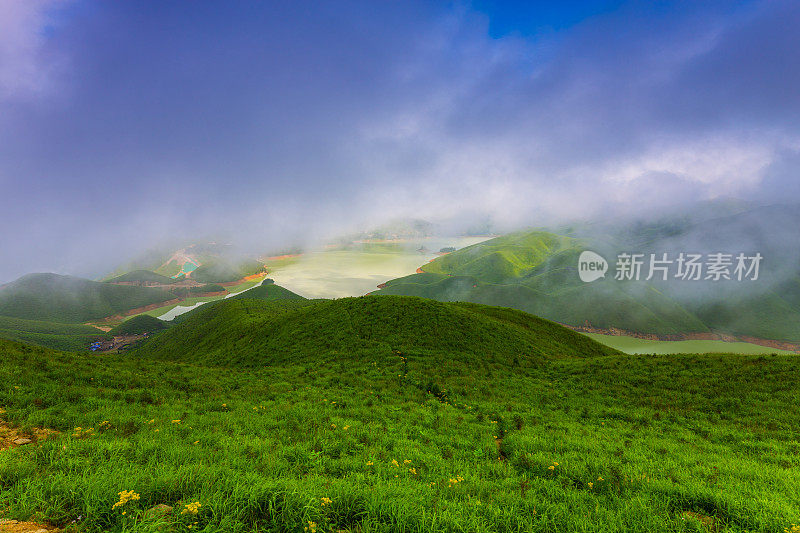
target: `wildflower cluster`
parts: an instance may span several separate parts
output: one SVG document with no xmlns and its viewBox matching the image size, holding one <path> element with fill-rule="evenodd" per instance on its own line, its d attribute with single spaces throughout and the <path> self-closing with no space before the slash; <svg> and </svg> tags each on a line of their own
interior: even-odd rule
<svg viewBox="0 0 800 533">
<path fill-rule="evenodd" d="M 316 533 L 317 528 L 317 524 L 314 522 L 309 520 L 308 522 L 308 526 L 304 527 L 304 531 L 308 531 L 311 533 Z"/>
<path fill-rule="evenodd" d="M 132 501 L 136 501 L 140 499 L 140 495 L 132 490 L 124 490 L 118 493 L 119 497 L 119 501 L 112 506 L 112 510 L 126 505 L 127 503 Z M 125 512 L 122 513 L 125 514 Z"/>
<path fill-rule="evenodd" d="M 553 462 L 553 464 L 548 467 L 549 472 L 550 471 L 554 471 L 557 466 L 559 466 L 559 463 L 557 462 Z"/>
<path fill-rule="evenodd" d="M 459 475 L 455 477 L 448 480 L 448 487 L 452 488 L 454 486 L 459 483 L 464 481 L 464 478 Z"/>
<path fill-rule="evenodd" d="M 800 533 L 800 525 L 792 524 L 792 526 L 788 528 L 785 528 L 784 531 L 786 533 Z"/>
<path fill-rule="evenodd" d="M 324 507 L 329 505 L 333 502 L 332 501 L 330 498 L 324 497 L 322 498 L 321 499 L 321 505 Z"/>
<path fill-rule="evenodd" d="M 191 503 L 185 504 L 184 508 L 181 512 L 182 515 L 187 514 L 197 515 L 202 504 L 198 501 Z"/>
<path fill-rule="evenodd" d="M 112 428 L 112 424 L 107 420 L 103 420 L 99 425 L 99 429 L 103 431 L 108 430 Z"/>
<path fill-rule="evenodd" d="M 75 427 L 74 430 L 73 437 L 78 438 L 87 438 L 93 436 L 94 432 L 93 428 L 89 428 Z"/>
</svg>

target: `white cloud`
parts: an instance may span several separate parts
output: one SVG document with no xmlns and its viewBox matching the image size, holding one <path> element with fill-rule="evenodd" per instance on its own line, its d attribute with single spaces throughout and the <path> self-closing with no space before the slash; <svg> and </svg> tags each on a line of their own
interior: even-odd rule
<svg viewBox="0 0 800 533">
<path fill-rule="evenodd" d="M 50 21 L 49 15 L 55 7 L 67 0 L 0 0 L 0 100 L 15 98 L 25 98 L 39 95 L 46 91 L 54 66 L 52 59 L 44 57 L 43 46 L 46 38 L 43 32 Z"/>
</svg>

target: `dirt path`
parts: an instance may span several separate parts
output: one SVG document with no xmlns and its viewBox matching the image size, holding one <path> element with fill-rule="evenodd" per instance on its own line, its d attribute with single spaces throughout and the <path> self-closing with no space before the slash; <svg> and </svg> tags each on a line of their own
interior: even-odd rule
<svg viewBox="0 0 800 533">
<path fill-rule="evenodd" d="M 9 425 L 4 416 L 5 410 L 0 407 L 0 453 L 6 449 L 29 445 L 34 445 L 38 442 L 58 433 L 53 430 L 34 428 L 31 433 L 24 433 Z M 51 533 L 61 531 L 57 528 L 46 524 L 27 522 L 0 518 L 0 533 Z"/>
</svg>

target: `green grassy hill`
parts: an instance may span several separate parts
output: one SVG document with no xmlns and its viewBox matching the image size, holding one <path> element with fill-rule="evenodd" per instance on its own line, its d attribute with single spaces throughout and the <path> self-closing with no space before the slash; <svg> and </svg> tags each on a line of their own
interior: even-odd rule
<svg viewBox="0 0 800 533">
<path fill-rule="evenodd" d="M 235 263 L 219 259 L 214 259 L 204 263 L 191 273 L 191 278 L 197 281 L 205 283 L 223 283 L 236 281 L 246 276 L 255 274 L 264 270 L 264 265 L 257 261 L 244 261 Z"/>
<path fill-rule="evenodd" d="M 164 276 L 148 270 L 135 270 L 105 281 L 110 283 L 121 282 L 153 282 L 163 284 L 170 284 L 175 282 L 176 280 L 172 278 Z"/>
<path fill-rule="evenodd" d="M 168 328 L 170 324 L 150 315 L 142 314 L 129 319 L 123 322 L 109 331 L 109 334 L 113 336 L 122 335 L 138 335 L 146 333 L 155 333 Z"/>
<path fill-rule="evenodd" d="M 698 283 L 689 287 L 678 282 L 620 282 L 613 279 L 613 263 L 606 278 L 592 283 L 582 283 L 577 274 L 578 255 L 585 249 L 598 251 L 607 258 L 616 257 L 615 247 L 606 240 L 564 237 L 539 231 L 516 233 L 482 242 L 438 258 L 422 267 L 424 272 L 389 281 L 376 295 L 412 295 L 444 301 L 464 301 L 515 308 L 565 324 L 579 326 L 588 324 L 597 328 L 615 328 L 642 333 L 665 335 L 712 332 L 791 341 L 800 341 L 800 282 L 796 276 L 773 287 L 765 281 L 756 291 L 747 285 L 748 292 L 736 292 L 742 287 L 734 285 L 726 286 Z M 660 232 L 648 226 L 640 230 L 632 240 L 652 239 L 654 235 L 665 235 L 671 239 L 676 229 Z M 657 240 L 646 245 L 658 250 L 662 244 Z M 687 287 L 696 291 L 687 293 Z"/>
<path fill-rule="evenodd" d="M 54 274 L 29 274 L 13 282 L 0 287 L 0 315 L 27 319 L 68 323 L 81 322 L 106 317 L 135 308 L 169 300 L 175 297 L 170 293 L 159 289 L 131 286 L 120 286 L 73 277 Z"/>
<path fill-rule="evenodd" d="M 409 297 L 362 297 L 326 301 L 294 308 L 273 305 L 269 302 L 247 299 L 222 301 L 184 320 L 164 334 L 154 339 L 140 350 L 148 356 L 166 360 L 221 365 L 259 366 L 293 360 L 323 357 L 356 357 L 365 353 L 390 353 L 395 350 L 435 356 L 443 352 L 471 357 L 478 353 L 488 360 L 526 366 L 556 357 L 606 355 L 615 351 L 554 323 L 510 309 L 499 309 L 471 304 L 450 304 Z"/>
<path fill-rule="evenodd" d="M 249 289 L 229 298 L 230 299 L 240 299 L 244 298 L 251 299 L 257 299 L 269 301 L 276 300 L 306 300 L 303 297 L 283 287 L 270 283 L 263 283 L 265 284 Z"/>
<path fill-rule="evenodd" d="M 70 351 L 78 351 L 85 350 L 94 341 L 110 339 L 109 335 L 91 326 L 80 324 L 66 324 L 17 318 L 4 316 L 0 316 L 0 338 L 19 341 L 54 349 Z"/>
<path fill-rule="evenodd" d="M 46 520 L 74 532 L 235 531 L 485 532 L 690 531 L 773 532 L 791 528 L 800 512 L 800 466 L 796 430 L 800 422 L 797 356 L 676 355 L 655 357 L 619 354 L 554 324 L 514 310 L 395 297 L 365 297 L 322 302 L 235 300 L 209 307 L 132 352 L 97 356 L 62 353 L 0 340 L 0 398 L 9 421 L 23 430 L 41 426 L 63 432 L 45 441 L 0 452 L 0 498 L 6 518 Z M 161 519 L 147 510 L 160 503 L 175 508 Z M 119 499 L 124 490 L 137 498 Z M 308 307 L 280 308 L 289 303 Z"/>
</svg>

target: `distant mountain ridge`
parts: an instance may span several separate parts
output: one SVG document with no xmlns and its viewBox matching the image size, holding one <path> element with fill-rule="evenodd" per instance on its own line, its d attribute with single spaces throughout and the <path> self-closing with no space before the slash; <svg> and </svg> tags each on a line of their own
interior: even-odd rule
<svg viewBox="0 0 800 533">
<path fill-rule="evenodd" d="M 605 228 L 600 231 L 582 228 L 567 235 L 535 230 L 514 233 L 461 249 L 422 266 L 419 273 L 389 281 L 375 294 L 421 296 L 443 301 L 465 301 L 516 308 L 571 326 L 584 326 L 666 336 L 686 334 L 718 334 L 795 342 L 800 341 L 800 244 L 789 228 L 800 228 L 800 213 L 790 208 L 759 208 L 695 222 L 685 219 L 666 220 L 658 223 Z M 582 283 L 577 275 L 578 257 L 583 250 L 592 250 L 606 257 L 612 270 L 617 253 L 622 251 L 648 253 L 692 251 L 761 253 L 766 259 L 758 280 L 749 282 L 657 280 L 615 281 L 611 269 L 604 278 L 591 283 Z"/>
<path fill-rule="evenodd" d="M 13 282 L 6 284 L 0 288 L 0 315 L 25 319 L 69 323 L 78 323 L 102 318 L 136 308 L 174 299 L 174 295 L 161 289 L 142 287 L 117 285 L 50 273 L 37 273 L 26 275 Z"/>
</svg>

